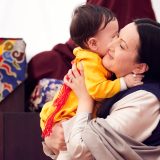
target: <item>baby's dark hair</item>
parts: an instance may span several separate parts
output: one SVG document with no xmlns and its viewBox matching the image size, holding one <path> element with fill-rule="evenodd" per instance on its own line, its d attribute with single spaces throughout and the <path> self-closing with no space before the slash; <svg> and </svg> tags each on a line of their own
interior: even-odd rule
<svg viewBox="0 0 160 160">
<path fill-rule="evenodd" d="M 107 24 L 111 21 L 116 19 L 116 18 L 113 12 L 108 9 L 104 7 L 99 6 L 95 5 L 87 4 L 86 5 L 82 5 L 76 8 L 74 11 L 70 27 L 70 34 L 71 38 L 76 44 L 82 48 L 87 48 L 87 46 L 85 44 L 89 38 L 95 35 L 99 30 L 103 22 L 104 22 L 104 25 L 102 29 L 106 27 Z"/>
</svg>

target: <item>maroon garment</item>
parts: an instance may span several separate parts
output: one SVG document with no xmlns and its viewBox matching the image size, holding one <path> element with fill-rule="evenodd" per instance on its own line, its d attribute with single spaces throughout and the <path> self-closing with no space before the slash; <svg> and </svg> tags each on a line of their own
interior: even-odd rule
<svg viewBox="0 0 160 160">
<path fill-rule="evenodd" d="M 73 42 L 74 41 L 69 40 L 64 44 L 58 44 L 50 51 L 45 51 L 38 54 L 34 56 L 31 60 L 28 65 L 28 77 L 29 79 L 38 81 L 39 80 L 42 78 L 50 78 L 63 79 L 64 75 L 66 74 L 68 70 L 71 66 L 71 61 L 73 60 L 74 56 L 72 52 L 75 46 Z"/>
<path fill-rule="evenodd" d="M 145 18 L 147 17 L 152 19 L 155 20 L 155 15 L 153 9 L 152 10 L 151 0 L 116 0 L 87 0 L 87 3 L 94 4 L 95 4 L 106 7 L 113 11 L 115 13 L 119 23 L 120 28 L 124 27 L 127 24 L 131 22 L 136 18 Z"/>
</svg>

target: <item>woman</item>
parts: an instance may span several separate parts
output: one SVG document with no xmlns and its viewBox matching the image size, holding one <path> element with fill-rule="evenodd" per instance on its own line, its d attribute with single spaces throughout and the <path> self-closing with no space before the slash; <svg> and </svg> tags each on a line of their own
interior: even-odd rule
<svg viewBox="0 0 160 160">
<path fill-rule="evenodd" d="M 65 150 L 65 146 L 63 134 L 63 130 L 64 129 L 65 141 L 67 144 L 67 148 L 75 159 L 91 159 L 93 158 L 102 160 L 105 159 L 142 159 L 149 160 L 153 159 L 156 160 L 160 159 L 160 134 L 159 136 L 160 128 L 160 103 L 158 99 L 160 98 L 160 91 L 159 87 L 160 79 L 160 70 L 158 69 L 160 60 L 159 52 L 160 48 L 159 42 L 160 36 L 160 25 L 157 23 L 148 19 L 141 19 L 133 22 L 124 27 L 120 32 L 118 37 L 113 40 L 109 45 L 109 49 L 103 59 L 105 62 L 105 66 L 118 77 L 123 76 L 129 73 L 140 74 L 144 74 L 145 76 L 143 85 L 130 89 L 115 96 L 104 103 L 104 110 L 99 110 L 97 115 L 106 119 L 95 118 L 88 123 L 90 119 L 90 114 L 93 109 L 93 100 L 88 96 L 83 83 L 83 71 L 79 75 L 74 66 L 72 75 L 70 71 L 68 76 L 72 79 L 72 83 L 64 79 L 66 84 L 73 89 L 79 98 L 79 104 L 76 116 L 72 121 L 63 122 L 63 129 L 61 127 L 59 123 L 53 127 L 52 142 L 50 141 L 50 137 L 46 137 L 45 141 L 56 154 L 56 149 Z M 111 106 L 110 111 L 107 111 L 108 106 Z M 72 123 L 74 127 L 67 128 Z"/>
</svg>

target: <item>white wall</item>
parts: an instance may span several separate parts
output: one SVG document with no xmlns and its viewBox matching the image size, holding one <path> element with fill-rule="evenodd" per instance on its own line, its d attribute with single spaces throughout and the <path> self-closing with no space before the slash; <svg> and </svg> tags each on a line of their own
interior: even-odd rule
<svg viewBox="0 0 160 160">
<path fill-rule="evenodd" d="M 76 6 L 85 2 L 85 0 L 69 0 L 64 2 L 64 0 L 0 0 L 0 37 L 23 37 L 23 38 L 27 45 L 26 50 L 27 58 L 27 62 L 36 54 L 42 51 L 51 50 L 54 45 L 58 43 L 65 43 L 69 38 L 69 27 L 71 16 L 73 10 Z"/>
<path fill-rule="evenodd" d="M 151 0 L 153 9 L 154 9 L 155 15 L 158 22 L 160 22 L 160 0 Z"/>
<path fill-rule="evenodd" d="M 27 45 L 26 52 L 27 58 L 27 62 L 36 54 L 42 51 L 51 50 L 54 45 L 58 43 L 64 43 L 68 40 L 69 36 L 69 26 L 73 9 L 78 5 L 86 2 L 86 0 L 0 0 L 0 37 L 23 37 Z M 152 0 L 156 15 L 159 22 L 160 22 L 160 0 Z"/>
</svg>

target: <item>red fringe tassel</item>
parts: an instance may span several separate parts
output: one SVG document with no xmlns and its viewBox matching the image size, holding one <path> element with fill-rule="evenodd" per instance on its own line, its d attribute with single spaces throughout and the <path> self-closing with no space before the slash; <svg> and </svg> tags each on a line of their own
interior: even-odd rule
<svg viewBox="0 0 160 160">
<path fill-rule="evenodd" d="M 43 138 L 47 136 L 49 136 L 52 131 L 52 128 L 55 122 L 54 118 L 57 113 L 59 112 L 66 102 L 68 98 L 71 91 L 71 90 L 67 85 L 63 84 L 61 88 L 58 96 L 53 103 L 53 106 L 56 108 L 52 114 L 51 112 L 51 114 L 47 120 L 46 123 L 44 131 L 42 132 L 42 136 Z"/>
</svg>

